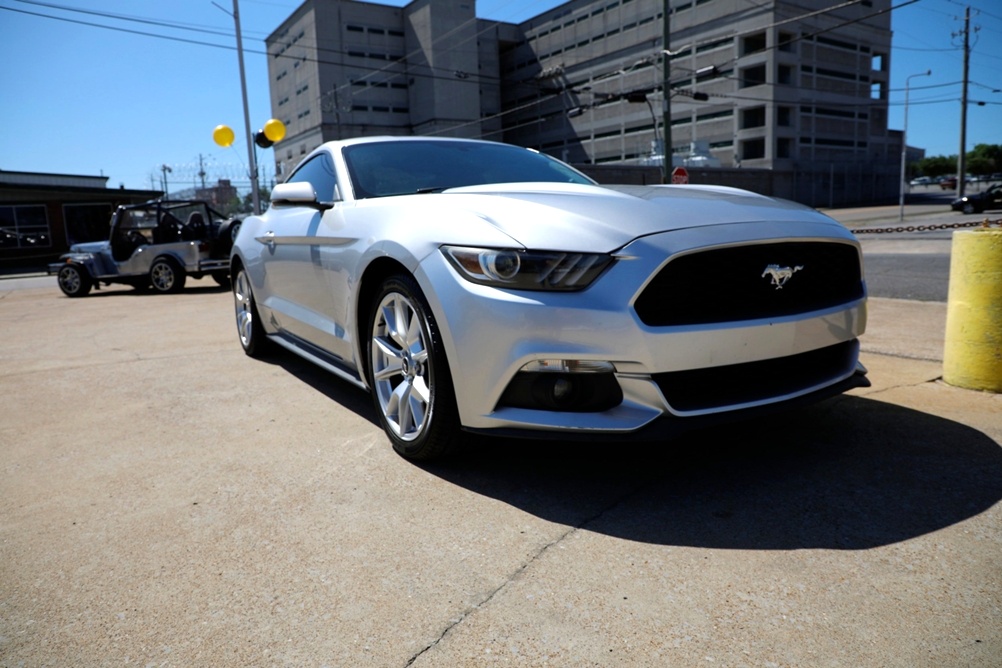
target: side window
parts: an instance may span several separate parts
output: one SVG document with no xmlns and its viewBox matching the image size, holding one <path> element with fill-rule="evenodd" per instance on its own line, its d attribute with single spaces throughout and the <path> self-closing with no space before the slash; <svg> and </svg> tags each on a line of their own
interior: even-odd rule
<svg viewBox="0 0 1002 668">
<path fill-rule="evenodd" d="M 335 189 L 337 182 L 332 159 L 328 153 L 324 152 L 319 154 L 302 165 L 288 178 L 287 183 L 302 182 L 309 182 L 313 187 L 319 201 L 328 202 L 335 200 Z"/>
</svg>

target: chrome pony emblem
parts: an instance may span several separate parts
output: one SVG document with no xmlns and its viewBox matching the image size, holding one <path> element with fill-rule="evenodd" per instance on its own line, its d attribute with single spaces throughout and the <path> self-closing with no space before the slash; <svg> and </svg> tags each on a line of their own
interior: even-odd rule
<svg viewBox="0 0 1002 668">
<path fill-rule="evenodd" d="M 788 282 L 795 272 L 803 269 L 803 266 L 786 267 L 782 267 L 776 264 L 770 264 L 765 269 L 761 275 L 761 277 L 771 276 L 771 283 L 777 290 L 781 289 Z"/>
</svg>

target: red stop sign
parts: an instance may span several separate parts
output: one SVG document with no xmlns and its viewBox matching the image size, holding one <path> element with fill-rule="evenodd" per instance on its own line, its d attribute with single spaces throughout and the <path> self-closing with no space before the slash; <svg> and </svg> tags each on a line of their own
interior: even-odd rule
<svg viewBox="0 0 1002 668">
<path fill-rule="evenodd" d="M 671 174 L 671 184 L 689 184 L 689 178 L 688 173 L 685 167 L 680 166 L 674 168 Z"/>
</svg>

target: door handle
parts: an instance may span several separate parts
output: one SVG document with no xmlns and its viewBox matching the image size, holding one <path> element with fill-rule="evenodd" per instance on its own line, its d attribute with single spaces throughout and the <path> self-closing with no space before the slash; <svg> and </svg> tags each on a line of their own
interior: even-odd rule
<svg viewBox="0 0 1002 668">
<path fill-rule="evenodd" d="M 255 240 L 267 246 L 272 253 L 275 249 L 276 244 L 275 237 L 275 233 L 272 231 L 267 231 L 263 236 L 255 237 Z"/>
</svg>

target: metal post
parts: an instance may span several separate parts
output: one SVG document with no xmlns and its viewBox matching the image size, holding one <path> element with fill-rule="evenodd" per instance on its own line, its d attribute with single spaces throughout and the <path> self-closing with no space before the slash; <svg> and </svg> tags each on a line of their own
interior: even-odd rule
<svg viewBox="0 0 1002 668">
<path fill-rule="evenodd" d="M 904 203 L 905 189 L 907 181 L 906 168 L 907 139 L 908 121 L 909 91 L 911 78 L 919 76 L 927 76 L 931 75 L 931 69 L 923 73 L 909 75 L 906 79 L 906 91 L 904 109 L 904 126 L 902 136 L 902 145 L 900 167 L 899 200 L 899 222 L 904 220 Z"/>
<path fill-rule="evenodd" d="M 245 71 L 242 44 L 242 40 L 238 4 L 238 0 L 233 0 L 233 13 L 235 25 L 243 105 L 245 125 L 245 134 L 247 142 L 250 177 L 252 192 L 253 211 L 255 215 L 261 213 L 259 197 L 258 178 L 258 172 L 253 137 L 251 129 Z"/>
<path fill-rule="evenodd" d="M 662 167 L 662 183 L 669 183 L 672 169 L 672 147 L 671 114 L 670 65 L 671 56 L 670 51 L 670 0 L 663 0 L 663 55 L 664 61 L 662 90 L 663 88 L 663 133 L 664 139 Z"/>
</svg>

